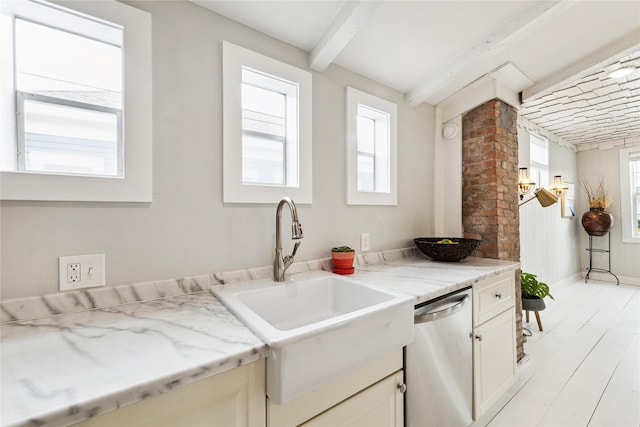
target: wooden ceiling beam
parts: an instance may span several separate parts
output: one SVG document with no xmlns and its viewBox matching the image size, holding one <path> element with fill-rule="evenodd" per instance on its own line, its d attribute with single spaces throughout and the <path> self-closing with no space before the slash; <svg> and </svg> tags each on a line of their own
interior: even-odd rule
<svg viewBox="0 0 640 427">
<path fill-rule="evenodd" d="M 423 78 L 424 83 L 415 88 L 407 94 L 406 99 L 410 106 L 415 106 L 425 101 L 436 105 L 445 98 L 439 94 L 440 89 L 455 80 L 455 76 L 473 64 L 491 55 L 496 54 L 524 36 L 533 32 L 550 19 L 560 13 L 573 6 L 573 2 L 565 0 L 549 0 L 536 2 L 521 14 L 495 28 L 491 33 L 469 48 L 455 59 L 441 67 Z M 459 81 L 457 90 L 461 89 L 472 81 Z"/>
<path fill-rule="evenodd" d="M 338 14 L 327 28 L 320 40 L 310 53 L 310 68 L 315 71 L 322 72 L 327 68 L 359 31 L 372 15 L 375 10 L 383 1 L 367 1 L 347 0 Z"/>
</svg>

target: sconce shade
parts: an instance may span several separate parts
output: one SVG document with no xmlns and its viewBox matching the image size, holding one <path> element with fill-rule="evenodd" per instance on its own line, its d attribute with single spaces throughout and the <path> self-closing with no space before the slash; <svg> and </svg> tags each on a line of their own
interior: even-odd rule
<svg viewBox="0 0 640 427">
<path fill-rule="evenodd" d="M 547 207 L 557 202 L 559 198 L 544 188 L 540 188 L 534 192 L 535 197 L 537 198 L 542 207 Z"/>
<path fill-rule="evenodd" d="M 521 206 L 526 203 L 534 199 L 537 199 L 542 207 L 547 207 L 552 205 L 558 201 L 558 197 L 553 194 L 547 190 L 543 188 L 539 188 L 534 192 L 534 196 L 524 202 L 520 203 L 519 206 Z"/>
<path fill-rule="evenodd" d="M 553 183 L 551 189 L 555 194 L 555 195 L 559 197 L 563 195 L 563 193 L 567 191 L 569 189 L 568 188 L 562 179 L 563 178 L 559 175 L 553 177 Z"/>
<path fill-rule="evenodd" d="M 527 167 L 519 168 L 518 181 L 518 190 L 521 201 L 527 193 L 528 195 L 533 189 L 535 185 L 535 182 L 532 182 L 529 176 L 528 169 Z"/>
</svg>

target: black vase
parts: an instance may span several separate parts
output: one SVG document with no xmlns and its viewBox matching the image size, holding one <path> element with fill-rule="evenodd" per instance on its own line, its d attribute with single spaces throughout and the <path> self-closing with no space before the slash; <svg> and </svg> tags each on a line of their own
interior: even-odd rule
<svg viewBox="0 0 640 427">
<path fill-rule="evenodd" d="M 603 209 L 605 208 L 590 208 L 590 210 L 584 213 L 582 217 L 582 223 L 583 227 L 588 234 L 592 236 L 604 236 L 609 232 L 613 225 L 613 217 L 611 213 Z"/>
</svg>

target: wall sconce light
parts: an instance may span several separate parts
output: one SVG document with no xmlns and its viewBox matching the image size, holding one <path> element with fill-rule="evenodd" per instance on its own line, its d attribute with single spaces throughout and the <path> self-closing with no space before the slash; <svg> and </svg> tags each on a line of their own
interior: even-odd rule
<svg viewBox="0 0 640 427">
<path fill-rule="evenodd" d="M 553 183 L 551 189 L 553 191 L 557 197 L 561 197 L 568 189 L 568 188 L 562 179 L 562 178 L 559 174 L 558 176 L 554 176 L 553 181 Z"/>
<path fill-rule="evenodd" d="M 523 202 L 518 205 L 521 206 L 526 203 L 532 200 L 537 199 L 543 208 L 547 207 L 552 205 L 558 201 L 558 197 L 553 194 L 544 188 L 541 187 L 534 192 L 534 196 Z"/>
<path fill-rule="evenodd" d="M 523 200 L 525 195 L 529 194 L 533 189 L 535 185 L 535 182 L 532 182 L 529 175 L 528 168 L 524 167 L 519 169 L 518 182 L 518 188 L 520 200 Z"/>
</svg>

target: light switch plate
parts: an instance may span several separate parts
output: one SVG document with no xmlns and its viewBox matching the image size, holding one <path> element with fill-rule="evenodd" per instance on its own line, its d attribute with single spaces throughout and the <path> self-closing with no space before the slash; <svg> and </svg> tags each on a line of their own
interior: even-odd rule
<svg viewBox="0 0 640 427">
<path fill-rule="evenodd" d="M 105 286 L 105 254 L 94 254 L 92 255 L 80 255 L 59 257 L 59 291 Z"/>
</svg>

